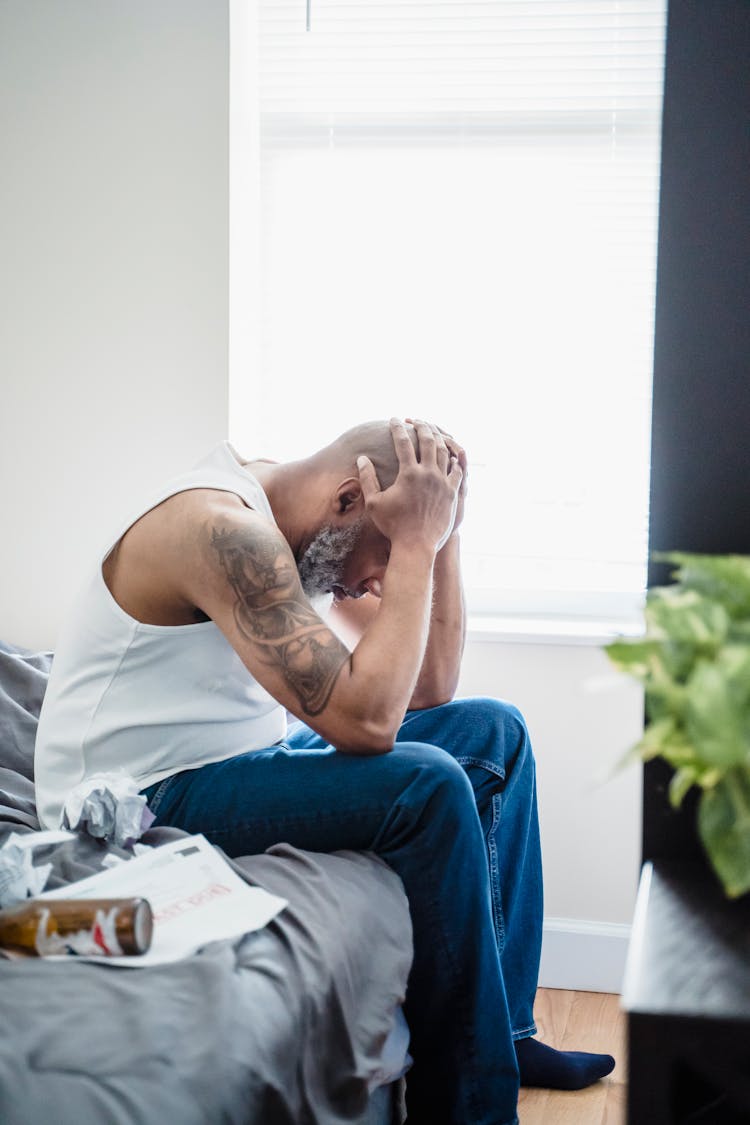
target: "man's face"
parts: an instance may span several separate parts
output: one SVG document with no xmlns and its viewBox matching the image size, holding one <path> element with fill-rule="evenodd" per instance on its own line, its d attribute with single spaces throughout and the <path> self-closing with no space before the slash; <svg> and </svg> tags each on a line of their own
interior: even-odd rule
<svg viewBox="0 0 750 1125">
<path fill-rule="evenodd" d="M 303 590 L 310 599 L 332 591 L 337 602 L 347 597 L 359 598 L 370 589 L 379 594 L 379 585 L 385 572 L 389 553 L 389 543 L 363 515 L 354 523 L 346 527 L 325 526 L 315 535 L 297 564 Z"/>
</svg>

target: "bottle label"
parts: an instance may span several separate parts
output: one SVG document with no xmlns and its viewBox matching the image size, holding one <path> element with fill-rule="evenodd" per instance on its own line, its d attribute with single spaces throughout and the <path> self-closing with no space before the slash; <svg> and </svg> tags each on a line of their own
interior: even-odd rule
<svg viewBox="0 0 750 1125">
<path fill-rule="evenodd" d="M 101 955 L 116 956 L 123 952 L 116 935 L 116 925 L 120 907 L 114 907 L 108 910 L 97 909 L 91 927 L 62 935 L 54 929 L 48 934 L 48 923 L 51 911 L 45 907 L 40 912 L 35 941 L 36 952 L 41 956 L 68 954 L 82 956 Z"/>
</svg>

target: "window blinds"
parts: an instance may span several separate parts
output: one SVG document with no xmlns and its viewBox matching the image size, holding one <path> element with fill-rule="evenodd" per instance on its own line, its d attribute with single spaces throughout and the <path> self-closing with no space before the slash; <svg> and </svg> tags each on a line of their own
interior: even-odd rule
<svg viewBox="0 0 750 1125">
<path fill-rule="evenodd" d="M 260 6 L 262 376 L 251 435 L 271 456 L 298 456 L 362 418 L 411 413 L 434 418 L 465 443 L 471 459 L 471 497 L 464 538 L 464 560 L 471 604 L 476 611 L 616 616 L 630 612 L 645 583 L 650 391 L 665 0 L 493 0 L 384 3 L 313 0 L 308 34 L 304 0 L 264 0 Z"/>
<path fill-rule="evenodd" d="M 407 128 L 509 129 L 514 132 L 536 126 L 547 130 L 565 118 L 567 128 L 578 123 L 583 130 L 656 124 L 661 94 L 665 8 L 663 0 L 486 0 L 462 3 L 451 0 L 393 3 L 312 1 L 311 33 L 305 33 L 305 6 L 300 0 L 266 0 L 262 5 L 262 104 L 267 137 L 294 129 L 328 135 L 361 122 Z"/>
</svg>

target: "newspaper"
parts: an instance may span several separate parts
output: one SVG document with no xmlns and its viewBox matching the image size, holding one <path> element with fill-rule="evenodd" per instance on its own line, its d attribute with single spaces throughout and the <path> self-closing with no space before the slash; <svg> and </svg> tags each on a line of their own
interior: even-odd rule
<svg viewBox="0 0 750 1125">
<path fill-rule="evenodd" d="M 83 955 L 79 960 L 96 961 L 115 967 L 145 967 L 180 960 L 207 943 L 224 939 L 235 939 L 250 931 L 262 928 L 288 904 L 286 900 L 244 882 L 202 835 L 194 835 L 157 848 L 152 848 L 131 859 L 87 878 L 39 895 L 38 899 L 128 898 L 138 896 L 149 901 L 155 919 L 151 949 L 142 955 L 105 956 Z M 65 960 L 67 955 L 54 955 L 46 960 Z"/>
</svg>

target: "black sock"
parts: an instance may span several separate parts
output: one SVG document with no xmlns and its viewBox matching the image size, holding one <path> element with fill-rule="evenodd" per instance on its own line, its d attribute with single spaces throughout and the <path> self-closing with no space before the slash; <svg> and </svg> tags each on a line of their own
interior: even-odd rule
<svg viewBox="0 0 750 1125">
<path fill-rule="evenodd" d="M 531 1037 L 514 1041 L 519 1065 L 521 1086 L 569 1090 L 584 1088 L 610 1073 L 616 1063 L 611 1055 L 556 1050 Z"/>
</svg>

